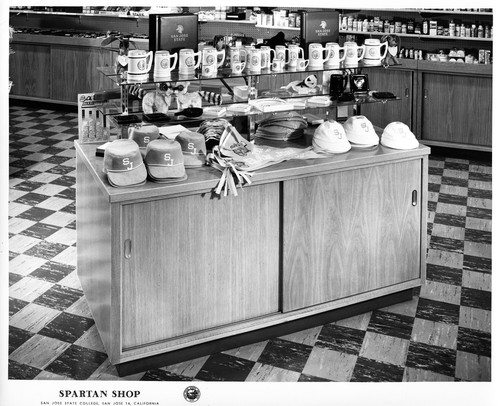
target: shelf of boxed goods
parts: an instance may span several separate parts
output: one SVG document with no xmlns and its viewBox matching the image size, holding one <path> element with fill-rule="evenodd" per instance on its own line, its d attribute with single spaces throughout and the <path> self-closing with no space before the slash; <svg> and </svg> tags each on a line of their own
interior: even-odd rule
<svg viewBox="0 0 500 406">
<path fill-rule="evenodd" d="M 431 39 L 443 40 L 460 41 L 468 41 L 489 42 L 493 43 L 493 38 L 465 37 L 450 36 L 436 35 L 412 34 L 406 33 L 391 33 L 392 35 L 396 35 L 400 37 L 414 38 L 422 40 Z M 357 35 L 374 36 L 378 36 L 391 35 L 385 32 L 369 31 L 347 30 L 341 30 L 338 34 L 345 35 Z"/>
</svg>

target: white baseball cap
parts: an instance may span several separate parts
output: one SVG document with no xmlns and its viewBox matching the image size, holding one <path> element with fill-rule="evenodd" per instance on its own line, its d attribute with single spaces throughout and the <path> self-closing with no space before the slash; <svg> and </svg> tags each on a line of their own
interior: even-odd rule
<svg viewBox="0 0 500 406">
<path fill-rule="evenodd" d="M 381 137 L 381 144 L 387 147 L 397 149 L 413 149 L 418 147 L 419 143 L 415 136 L 411 131 L 407 125 L 401 122 L 396 121 L 388 124 L 385 128 Z"/>
<path fill-rule="evenodd" d="M 355 146 L 364 147 L 375 146 L 379 144 L 379 138 L 376 133 L 372 124 L 366 117 L 362 115 L 352 116 L 347 119 L 343 127 L 345 131 L 348 141 Z"/>
<path fill-rule="evenodd" d="M 343 126 L 339 123 L 335 121 L 326 121 L 317 127 L 314 133 L 312 141 L 313 150 L 316 152 L 321 152 L 334 154 L 347 152 L 352 148 L 346 136 Z"/>
</svg>

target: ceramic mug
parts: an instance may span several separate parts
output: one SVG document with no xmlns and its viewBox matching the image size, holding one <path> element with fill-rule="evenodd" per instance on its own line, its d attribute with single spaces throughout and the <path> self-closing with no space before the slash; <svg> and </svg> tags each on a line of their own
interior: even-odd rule
<svg viewBox="0 0 500 406">
<path fill-rule="evenodd" d="M 286 56 L 287 53 L 289 53 L 289 49 L 287 48 L 283 45 L 276 45 L 275 48 L 275 59 L 277 59 L 285 61 L 285 63 L 288 63 L 290 61 L 287 61 Z"/>
<path fill-rule="evenodd" d="M 280 72 L 283 71 L 285 65 L 285 61 L 276 57 L 273 59 L 272 66 L 272 71 L 276 72 Z"/>
<path fill-rule="evenodd" d="M 250 67 L 250 53 L 253 48 L 254 50 L 254 46 L 252 45 L 245 45 L 244 48 L 241 49 L 242 53 L 243 56 L 244 54 L 244 59 L 246 63 L 246 69 L 248 70 Z"/>
<path fill-rule="evenodd" d="M 179 74 L 183 75 L 187 75 L 194 74 L 194 70 L 200 65 L 201 60 L 200 56 L 201 52 L 197 52 L 195 53 L 193 49 L 184 48 L 179 51 Z"/>
<path fill-rule="evenodd" d="M 374 64 L 378 65 L 386 56 L 388 49 L 388 41 L 381 43 L 379 39 L 375 38 L 367 38 L 364 43 L 365 48 L 365 52 L 363 61 L 365 64 L 369 64 L 373 65 Z M 382 47 L 384 47 L 384 53 L 381 52 Z"/>
<path fill-rule="evenodd" d="M 202 75 L 207 76 L 217 75 L 217 69 L 223 64 L 225 56 L 225 50 L 218 51 L 212 46 L 203 47 L 201 60 L 202 70 Z M 218 62 L 218 56 L 222 56 L 221 62 Z"/>
<path fill-rule="evenodd" d="M 128 78 L 132 80 L 137 79 L 142 79 L 147 78 L 147 74 L 151 68 L 153 60 L 153 51 L 146 52 L 145 50 L 129 50 L 127 55 L 128 57 L 128 73 L 127 71 Z"/>
<path fill-rule="evenodd" d="M 302 71 L 306 69 L 309 65 L 309 59 L 305 60 L 307 59 L 302 58 L 298 58 L 297 60 L 297 64 L 296 68 L 298 71 Z"/>
<path fill-rule="evenodd" d="M 330 68 L 339 68 L 340 62 L 344 61 L 346 55 L 344 47 L 340 47 L 338 43 L 332 42 L 328 42 L 325 47 L 328 51 L 328 58 L 325 63 L 325 67 Z M 343 51 L 343 55 L 340 58 L 340 51 Z"/>
<path fill-rule="evenodd" d="M 242 47 L 234 46 L 232 47 L 230 47 L 229 52 L 231 64 L 233 62 L 241 62 L 242 60 L 242 55 L 244 60 L 245 54 L 245 53 Z"/>
<path fill-rule="evenodd" d="M 164 50 L 160 50 L 155 52 L 154 65 L 154 77 L 169 77 L 171 72 L 177 64 L 178 60 L 178 54 L 176 53 L 170 54 L 169 51 Z M 173 63 L 170 62 L 173 58 Z"/>
<path fill-rule="evenodd" d="M 245 67 L 246 63 L 245 61 L 231 61 L 231 70 L 232 74 L 241 74 Z"/>
<path fill-rule="evenodd" d="M 311 43 L 308 48 L 309 52 L 309 66 L 312 68 L 322 68 L 324 63 L 328 57 L 327 53 L 327 49 L 323 47 L 321 43 Z"/>
<path fill-rule="evenodd" d="M 364 57 L 365 51 L 365 45 L 358 46 L 355 42 L 344 42 L 345 55 L 344 66 L 347 67 L 357 67 L 360 60 Z"/>
<path fill-rule="evenodd" d="M 262 56 L 261 51 L 262 50 L 254 48 L 249 51 L 249 56 L 247 64 L 250 63 L 250 66 L 247 65 L 247 69 L 251 72 L 255 73 L 259 73 L 261 70 L 261 60 Z"/>
<path fill-rule="evenodd" d="M 299 57 L 304 58 L 304 52 L 303 48 L 296 44 L 291 44 L 288 46 L 289 56 L 289 60 L 287 63 L 288 67 L 292 68 L 296 68 L 297 66 L 297 60 Z"/>
<path fill-rule="evenodd" d="M 275 50 L 268 46 L 262 46 L 260 47 L 261 53 L 261 68 L 264 69 L 269 69 L 271 66 L 272 56 L 271 58 L 272 54 L 274 59 L 276 55 L 277 54 Z"/>
</svg>

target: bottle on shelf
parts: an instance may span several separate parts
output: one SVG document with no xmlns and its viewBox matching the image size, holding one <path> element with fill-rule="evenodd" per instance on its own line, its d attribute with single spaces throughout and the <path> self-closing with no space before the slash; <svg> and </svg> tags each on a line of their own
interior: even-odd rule
<svg viewBox="0 0 500 406">
<path fill-rule="evenodd" d="M 465 37 L 466 35 L 466 30 L 465 25 L 463 22 L 460 27 L 460 37 Z"/>
<path fill-rule="evenodd" d="M 482 38 L 484 37 L 484 33 L 482 24 L 479 24 L 478 29 L 478 38 Z"/>
<path fill-rule="evenodd" d="M 453 20 L 452 19 L 449 23 L 449 36 L 455 37 L 456 31 L 455 24 Z"/>
</svg>

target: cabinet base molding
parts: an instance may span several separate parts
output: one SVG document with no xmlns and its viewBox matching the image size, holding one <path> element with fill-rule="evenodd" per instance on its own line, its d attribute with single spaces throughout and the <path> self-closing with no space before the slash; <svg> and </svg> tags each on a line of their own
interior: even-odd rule
<svg viewBox="0 0 500 406">
<path fill-rule="evenodd" d="M 121 377 L 145 371 L 152 368 L 161 367 L 178 363 L 238 347 L 247 345 L 275 337 L 283 336 L 292 333 L 326 324 L 384 307 L 412 299 L 415 289 L 411 288 L 344 307 L 280 324 L 256 330 L 177 350 L 115 365 L 118 375 Z"/>
</svg>

